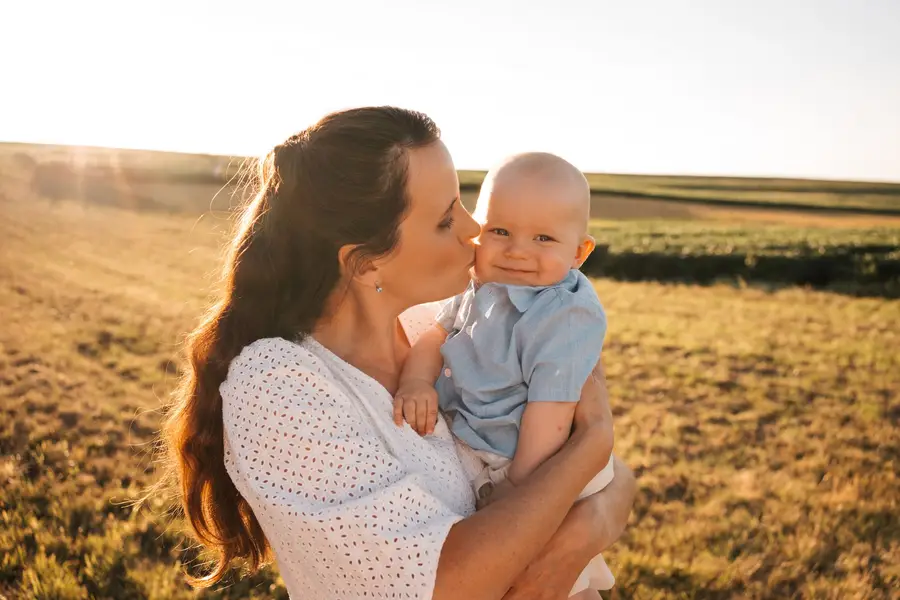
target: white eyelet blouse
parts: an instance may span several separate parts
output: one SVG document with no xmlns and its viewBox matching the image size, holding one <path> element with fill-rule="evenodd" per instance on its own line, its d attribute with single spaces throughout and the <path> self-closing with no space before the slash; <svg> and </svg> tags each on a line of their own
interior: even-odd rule
<svg viewBox="0 0 900 600">
<path fill-rule="evenodd" d="M 440 551 L 451 526 L 475 510 L 469 479 L 481 466 L 470 450 L 457 448 L 443 418 L 439 418 L 434 434 L 423 439 L 406 424 L 397 428 L 392 419 L 392 396 L 379 383 L 344 361 L 310 337 L 299 344 L 279 338 L 261 339 L 249 345 L 231 362 L 227 377 L 220 387 L 223 405 L 225 466 L 238 491 L 247 500 L 270 543 L 287 590 L 294 600 L 320 600 L 370 598 L 431 598 Z M 432 324 L 439 307 L 434 303 L 410 308 L 399 319 L 411 343 Z"/>
</svg>

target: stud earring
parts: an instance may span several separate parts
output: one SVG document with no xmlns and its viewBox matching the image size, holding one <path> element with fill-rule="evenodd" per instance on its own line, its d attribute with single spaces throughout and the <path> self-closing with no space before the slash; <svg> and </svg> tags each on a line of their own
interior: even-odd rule
<svg viewBox="0 0 900 600">
<path fill-rule="evenodd" d="M 376 283 L 375 285 L 375 289 L 377 293 L 380 293 L 384 290 L 383 289 L 380 284 L 381 283 Z"/>
</svg>

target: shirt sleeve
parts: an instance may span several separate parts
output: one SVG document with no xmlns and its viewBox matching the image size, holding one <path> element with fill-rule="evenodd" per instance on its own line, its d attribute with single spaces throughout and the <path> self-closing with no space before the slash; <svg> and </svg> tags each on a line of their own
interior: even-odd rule
<svg viewBox="0 0 900 600">
<path fill-rule="evenodd" d="M 302 360 L 264 350 L 246 351 L 233 362 L 222 391 L 226 444 L 226 467 L 241 494 L 249 502 L 276 554 L 281 575 L 299 583 L 308 593 L 304 598 L 431 598 L 441 549 L 451 526 L 463 518 L 430 492 L 420 474 L 408 470 L 392 453 L 358 407 L 333 381 L 306 358 Z"/>
<path fill-rule="evenodd" d="M 600 303 L 574 302 L 566 301 L 562 293 L 554 291 L 541 297 L 529 309 L 516 326 L 516 335 L 520 349 L 523 375 L 528 387 L 528 401 L 578 402 L 584 384 L 600 357 L 606 332 L 606 316 Z"/>
<path fill-rule="evenodd" d="M 457 316 L 462 304 L 464 294 L 458 294 L 445 302 L 436 316 L 435 321 L 448 333 L 453 331 Z"/>
</svg>

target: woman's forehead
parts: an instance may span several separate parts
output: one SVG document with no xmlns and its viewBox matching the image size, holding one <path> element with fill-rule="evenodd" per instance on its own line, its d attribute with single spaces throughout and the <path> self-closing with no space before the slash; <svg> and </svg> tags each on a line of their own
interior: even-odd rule
<svg viewBox="0 0 900 600">
<path fill-rule="evenodd" d="M 410 150 L 408 154 L 407 189 L 411 204 L 411 211 L 422 210 L 444 212 L 449 204 L 459 193 L 458 177 L 451 157 L 445 145 L 439 141 L 432 144 Z"/>
</svg>

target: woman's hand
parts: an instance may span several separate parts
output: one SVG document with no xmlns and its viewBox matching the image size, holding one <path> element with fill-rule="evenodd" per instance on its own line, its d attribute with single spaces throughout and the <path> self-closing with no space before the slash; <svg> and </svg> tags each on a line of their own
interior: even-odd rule
<svg viewBox="0 0 900 600">
<path fill-rule="evenodd" d="M 599 361 L 583 386 L 581 396 L 576 408 L 573 421 L 573 430 L 572 437 L 585 439 L 596 445 L 599 465 L 597 471 L 603 468 L 608 462 L 613 446 L 614 438 L 612 414 L 609 403 L 609 397 L 602 362 Z"/>
<path fill-rule="evenodd" d="M 517 579 L 505 596 L 503 600 L 565 600 L 578 576 L 592 558 L 615 542 L 625 529 L 637 489 L 636 481 L 631 471 L 618 458 L 614 458 L 615 477 L 605 489 L 575 504 L 556 533 L 547 544 L 544 550 Z"/>
<path fill-rule="evenodd" d="M 588 546 L 585 551 L 591 558 L 614 544 L 625 530 L 633 505 L 637 490 L 637 483 L 633 472 L 617 457 L 613 457 L 615 478 L 603 490 L 582 500 L 575 506 L 583 506 L 588 513 L 584 518 L 587 522 L 572 535 L 583 537 L 583 541 Z"/>
<path fill-rule="evenodd" d="M 598 366 L 594 376 L 587 382 L 574 416 L 574 430 L 568 441 L 511 493 L 453 525 L 442 546 L 433 595 L 434 599 L 469 598 L 493 599 L 504 596 L 514 599 L 565 600 L 580 572 L 601 549 L 611 544 L 625 526 L 634 495 L 633 477 L 625 466 L 617 461 L 616 475 L 607 488 L 583 501 L 576 502 L 580 493 L 593 477 L 609 463 L 613 440 L 612 423 L 602 367 Z"/>
</svg>

